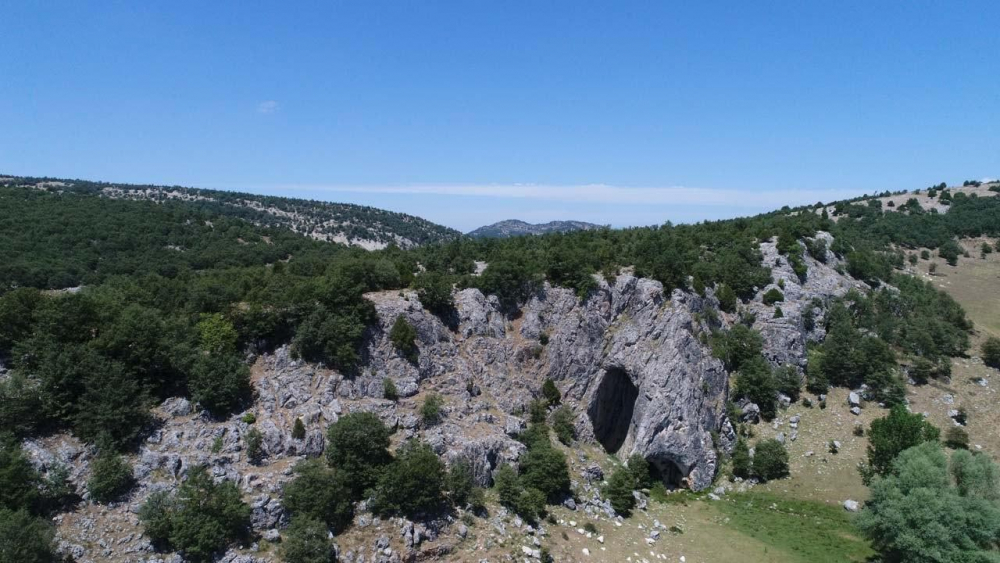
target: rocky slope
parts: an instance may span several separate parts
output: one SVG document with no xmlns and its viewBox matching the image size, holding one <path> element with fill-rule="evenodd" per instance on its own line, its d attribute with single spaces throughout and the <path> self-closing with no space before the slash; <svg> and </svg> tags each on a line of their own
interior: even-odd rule
<svg viewBox="0 0 1000 563">
<path fill-rule="evenodd" d="M 599 229 L 601 225 L 579 221 L 552 221 L 547 223 L 533 224 L 518 220 L 506 220 L 478 228 L 468 233 L 468 236 L 475 238 L 507 238 L 526 235 L 535 235 L 559 232 L 569 232 L 573 231 Z"/>
<path fill-rule="evenodd" d="M 351 379 L 326 368 L 293 360 L 285 348 L 253 360 L 255 426 L 264 434 L 265 459 L 257 465 L 247 462 L 241 437 L 250 429 L 239 414 L 225 421 L 213 420 L 182 398 L 169 399 L 156 410 L 160 423 L 131 461 L 139 484 L 128 500 L 108 507 L 86 502 L 57 518 L 62 549 L 83 561 L 164 561 L 143 538 L 136 513 L 143 500 L 154 490 L 175 488 L 190 468 L 205 463 L 216 478 L 238 482 L 253 510 L 253 526 L 263 539 L 276 539 L 287 520 L 280 503 L 281 486 L 291 479 L 291 466 L 304 457 L 323 453 L 326 427 L 344 413 L 360 410 L 373 411 L 396 430 L 395 443 L 419 435 L 447 460 L 468 459 L 480 485 L 488 485 L 499 464 L 516 462 L 525 447 L 513 437 L 527 425 L 522 414 L 547 377 L 555 381 L 574 414 L 578 438 L 624 458 L 636 452 L 648 459 L 666 485 L 701 490 L 712 484 L 720 450 L 731 449 L 735 434 L 725 414 L 730 378 L 707 344 L 708 331 L 738 323 L 736 316 L 708 313 L 718 305 L 709 289 L 705 298 L 678 290 L 667 296 L 658 282 L 623 274 L 610 283 L 601 280 L 598 288 L 582 303 L 571 290 L 546 286 L 527 303 L 514 321 L 502 314 L 497 300 L 471 288 L 456 293 L 457 318 L 446 323 L 425 310 L 414 292 L 386 292 L 367 295 L 378 309 L 379 325 L 369 332 L 363 372 Z M 823 338 L 821 332 L 805 330 L 801 315 L 815 303 L 865 286 L 835 271 L 836 260 L 831 253 L 825 265 L 807 257 L 808 277 L 802 284 L 771 241 L 760 248 L 785 296 L 782 318 L 774 318 L 774 308 L 760 302 L 765 286 L 746 308 L 755 313 L 754 325 L 764 336 L 766 356 L 775 364 L 804 365 L 806 340 Z M 390 540 L 339 538 L 345 561 L 372 552 L 367 561 L 396 561 L 407 557 L 436 558 L 435 553 L 420 552 L 420 539 L 461 533 L 459 522 L 423 523 L 417 533 L 407 521 L 391 523 L 403 530 Z M 71 436 L 56 435 L 24 444 L 35 463 L 46 472 L 65 464 L 82 495 L 92 453 Z M 576 501 L 566 505 L 615 517 L 608 504 L 589 483 L 596 478 L 582 456 L 573 460 Z M 412 363 L 397 353 L 388 338 L 389 329 L 400 314 L 418 330 L 419 360 Z M 431 391 L 445 398 L 443 421 L 429 428 L 420 421 L 416 411 Z M 276 556 L 251 546 L 227 555 L 226 561 L 272 561 Z M 382 398 L 384 378 L 393 380 L 401 398 L 396 403 Z M 362 531 L 378 519 L 359 509 L 355 527 Z M 307 430 L 304 440 L 290 437 L 294 419 L 302 418 Z"/>
</svg>

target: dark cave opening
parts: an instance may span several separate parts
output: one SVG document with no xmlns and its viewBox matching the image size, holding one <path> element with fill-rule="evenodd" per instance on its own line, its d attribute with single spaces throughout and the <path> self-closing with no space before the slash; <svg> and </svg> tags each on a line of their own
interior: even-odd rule
<svg viewBox="0 0 1000 563">
<path fill-rule="evenodd" d="M 661 482 L 669 490 L 688 488 L 687 477 L 681 470 L 676 463 L 669 459 L 659 458 L 648 459 L 650 470 L 650 476 L 653 482 Z"/>
<path fill-rule="evenodd" d="M 624 442 L 629 430 L 635 402 L 638 396 L 638 390 L 626 372 L 619 368 L 610 368 L 605 373 L 591 403 L 588 413 L 596 437 L 608 453 L 616 453 Z"/>
</svg>

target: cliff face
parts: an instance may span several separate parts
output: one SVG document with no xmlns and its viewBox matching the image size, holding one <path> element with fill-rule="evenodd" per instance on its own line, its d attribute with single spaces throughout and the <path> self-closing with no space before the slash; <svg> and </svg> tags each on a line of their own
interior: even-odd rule
<svg viewBox="0 0 1000 563">
<path fill-rule="evenodd" d="M 623 460 L 635 452 L 647 458 L 665 484 L 699 490 L 712 485 L 719 452 L 730 450 L 736 437 L 724 411 L 729 395 L 729 375 L 707 346 L 710 331 L 740 322 L 736 316 L 719 313 L 711 290 L 703 297 L 677 290 L 666 296 L 659 282 L 622 274 L 610 284 L 600 280 L 597 290 L 581 301 L 571 290 L 544 286 L 512 320 L 503 315 L 497 300 L 471 288 L 455 293 L 456 313 L 445 321 L 423 309 L 415 292 L 385 292 L 367 295 L 377 309 L 379 323 L 370 330 L 361 373 L 354 377 L 292 359 L 285 347 L 255 360 L 253 371 L 255 427 L 262 433 L 265 458 L 252 465 L 243 450 L 243 437 L 250 427 L 239 413 L 228 420 L 213 420 L 183 399 L 169 399 L 155 411 L 160 423 L 131 460 L 138 485 L 127 502 L 108 507 L 85 503 L 57 519 L 64 551 L 92 560 L 130 560 L 153 549 L 136 531 L 138 507 L 153 490 L 175 488 L 189 468 L 206 463 L 216 478 L 236 481 L 252 506 L 254 530 L 273 535 L 288 521 L 280 503 L 281 487 L 292 478 L 291 466 L 304 457 L 323 454 L 326 428 L 348 411 L 373 411 L 396 430 L 394 443 L 419 436 L 447 460 L 468 459 L 480 485 L 488 485 L 501 463 L 516 464 L 525 447 L 513 438 L 526 427 L 526 409 L 547 379 L 553 379 L 574 416 L 578 440 L 598 444 Z M 808 275 L 802 283 L 771 242 L 760 245 L 765 264 L 773 268 L 773 284 L 760 289 L 756 298 L 742 307 L 755 316 L 754 326 L 763 335 L 765 356 L 775 365 L 805 366 L 805 342 L 822 339 L 822 310 L 813 304 L 865 286 L 838 272 L 832 253 L 823 264 L 807 256 Z M 85 494 L 91 451 L 72 437 L 57 435 L 24 443 L 37 466 L 47 471 L 59 465 L 67 466 L 80 493 Z M 387 334 L 399 315 L 416 327 L 419 358 L 413 363 L 395 350 Z M 419 407 L 430 392 L 445 399 L 441 422 L 427 426 L 419 417 Z M 760 295 L 779 284 L 784 294 L 782 317 L 774 318 L 775 307 L 762 304 Z M 397 402 L 383 398 L 384 380 L 392 380 L 400 397 Z M 305 439 L 291 438 L 295 419 L 305 422 Z M 802 315 L 812 309 L 818 327 L 808 331 Z M 89 548 L 97 537 L 102 549 Z"/>
</svg>

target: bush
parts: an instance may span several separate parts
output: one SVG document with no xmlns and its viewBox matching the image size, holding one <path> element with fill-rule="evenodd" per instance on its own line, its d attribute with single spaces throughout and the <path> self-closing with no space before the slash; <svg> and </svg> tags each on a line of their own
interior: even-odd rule
<svg viewBox="0 0 1000 563">
<path fill-rule="evenodd" d="M 140 518 L 143 522 L 147 536 L 155 543 L 166 542 L 171 549 L 181 551 L 187 559 L 198 562 L 211 560 L 214 554 L 246 535 L 249 530 L 251 509 L 241 501 L 239 490 L 233 482 L 215 484 L 204 466 L 190 469 L 187 479 L 173 498 L 161 492 L 152 494 L 140 511 Z"/>
<path fill-rule="evenodd" d="M 753 473 L 759 480 L 766 481 L 782 478 L 788 475 L 788 455 L 787 451 L 782 443 L 774 439 L 768 439 L 758 442 L 756 447 L 753 459 Z"/>
<path fill-rule="evenodd" d="M 134 484 L 133 472 L 132 468 L 123 457 L 109 447 L 103 447 L 91 465 L 91 476 L 87 482 L 87 489 L 92 499 L 100 503 L 107 503 L 116 500 L 126 493 Z"/>
<path fill-rule="evenodd" d="M 961 427 L 953 426 L 946 433 L 944 443 L 948 448 L 955 449 L 969 449 L 970 440 L 967 432 L 963 429 Z"/>
<path fill-rule="evenodd" d="M 925 249 L 920 251 L 920 257 L 921 259 L 926 261 L 930 259 L 930 252 Z"/>
<path fill-rule="evenodd" d="M 635 453 L 628 458 L 627 465 L 628 469 L 631 473 L 635 482 L 637 488 L 647 488 L 652 484 L 652 480 L 649 463 L 641 454 Z"/>
<path fill-rule="evenodd" d="M 446 316 L 453 312 L 455 307 L 452 295 L 452 284 L 445 276 L 436 272 L 430 271 L 417 276 L 414 281 L 414 286 L 417 290 L 421 304 L 428 310 L 439 316 Z"/>
<path fill-rule="evenodd" d="M 621 467 L 617 467 L 609 478 L 603 494 L 608 498 L 615 512 L 624 516 L 629 516 L 635 505 L 635 499 L 632 492 L 637 488 L 635 479 L 629 468 Z"/>
<path fill-rule="evenodd" d="M 861 470 L 867 484 L 875 475 L 884 476 L 891 472 L 893 462 L 902 451 L 927 441 L 938 441 L 940 431 L 929 423 L 919 413 L 909 413 L 903 405 L 897 405 L 892 408 L 887 416 L 872 421 L 868 432 L 869 442 L 867 449 L 867 466 Z"/>
<path fill-rule="evenodd" d="M 571 411 L 567 406 L 562 406 L 554 411 L 552 418 L 552 428 L 555 433 L 558 440 L 565 445 L 570 445 L 575 437 L 575 427 L 573 423 L 573 416 Z"/>
<path fill-rule="evenodd" d="M 497 470 L 494 476 L 494 487 L 497 493 L 500 504 L 512 509 L 515 509 L 522 490 L 517 474 L 511 466 L 507 464 L 503 464 Z"/>
<path fill-rule="evenodd" d="M 529 422 L 537 424 L 544 424 L 547 418 L 548 410 L 548 403 L 543 400 L 534 400 L 529 403 L 528 411 L 529 409 Z"/>
<path fill-rule="evenodd" d="M 328 537 L 327 527 L 319 520 L 301 516 L 291 518 L 291 522 L 283 535 L 280 551 L 281 559 L 287 563 L 334 563 L 336 559 L 336 553 L 333 543 Z"/>
<path fill-rule="evenodd" d="M 262 433 L 255 427 L 251 427 L 248 432 L 244 435 L 244 440 L 248 462 L 255 463 L 260 460 L 263 455 L 262 445 L 263 441 Z"/>
<path fill-rule="evenodd" d="M 372 487 L 377 483 L 383 467 L 389 464 L 391 459 L 388 449 L 390 442 L 390 431 L 376 414 L 366 412 L 346 414 L 328 429 L 328 447 L 326 451 L 327 460 L 330 465 L 345 472 L 347 481 L 351 486 L 353 499 L 360 499 L 365 489 Z"/>
<path fill-rule="evenodd" d="M 256 418 L 255 414 L 251 412 L 247 412 L 241 417 L 241 421 L 246 424 L 251 425 L 256 423 Z"/>
<path fill-rule="evenodd" d="M 46 521 L 32 516 L 25 510 L 13 511 L 6 509 L 0 508 L 0 561 L 7 563 L 49 563 L 57 560 L 54 548 L 54 529 Z"/>
<path fill-rule="evenodd" d="M 296 440 L 303 440 L 306 435 L 306 430 L 301 418 L 296 418 L 292 428 L 291 437 Z"/>
<path fill-rule="evenodd" d="M 982 358 L 985 364 L 994 368 L 1000 369 L 1000 338 L 994 337 L 990 337 L 982 344 Z"/>
<path fill-rule="evenodd" d="M 399 315 L 396 319 L 390 331 L 389 337 L 393 345 L 399 353 L 411 363 L 418 362 L 419 350 L 416 345 L 417 331 L 404 315 Z"/>
<path fill-rule="evenodd" d="M 769 306 L 774 304 L 774 303 L 783 301 L 784 297 L 781 291 L 777 288 L 772 288 L 763 295 L 762 300 L 764 304 Z"/>
<path fill-rule="evenodd" d="M 295 478 L 284 486 L 282 504 L 292 516 L 321 521 L 337 533 L 346 529 L 350 524 L 353 517 L 352 488 L 346 472 L 335 468 L 326 467 L 321 461 L 313 459 L 301 462 L 294 467 Z"/>
<path fill-rule="evenodd" d="M 399 398 L 398 391 L 392 379 L 387 377 L 383 379 L 383 397 L 388 400 L 393 401 L 398 401 Z"/>
<path fill-rule="evenodd" d="M 443 398 L 435 393 L 429 393 L 426 397 L 420 409 L 421 416 L 425 424 L 432 425 L 440 421 L 442 413 L 442 407 L 444 403 Z"/>
<path fill-rule="evenodd" d="M 443 463 L 428 445 L 418 440 L 410 440 L 398 449 L 396 458 L 385 470 L 380 478 L 373 497 L 373 507 L 376 512 L 385 515 L 400 513 L 412 518 L 419 514 L 433 512 L 441 508 L 445 481 L 445 468 Z"/>
<path fill-rule="evenodd" d="M 711 340 L 713 355 L 723 361 L 727 371 L 731 372 L 739 370 L 744 363 L 761 355 L 763 342 L 759 333 L 743 324 L 737 324 L 728 331 L 714 333 Z"/>
<path fill-rule="evenodd" d="M 446 481 L 446 487 L 452 501 L 456 506 L 465 507 L 475 486 L 472 469 L 469 463 L 465 459 L 459 460 L 452 464 L 448 471 Z"/>
<path fill-rule="evenodd" d="M 559 390 L 551 379 L 546 379 L 542 387 L 542 394 L 549 406 L 554 406 L 560 403 L 561 399 L 561 394 Z"/>
</svg>

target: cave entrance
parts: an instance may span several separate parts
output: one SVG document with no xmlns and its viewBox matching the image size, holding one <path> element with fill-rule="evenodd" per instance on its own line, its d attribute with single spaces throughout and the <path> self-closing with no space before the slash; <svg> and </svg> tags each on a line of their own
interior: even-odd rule
<svg viewBox="0 0 1000 563">
<path fill-rule="evenodd" d="M 648 460 L 650 469 L 650 476 L 653 482 L 661 482 L 669 490 L 685 489 L 689 487 L 687 481 L 687 477 L 681 470 L 675 462 L 669 459 L 655 457 Z"/>
<path fill-rule="evenodd" d="M 596 438 L 609 453 L 616 453 L 621 447 L 628 433 L 633 414 L 634 405 L 638 395 L 638 390 L 626 372 L 620 368 L 609 368 L 605 373 L 588 410 L 588 415 L 591 421 Z"/>
</svg>

